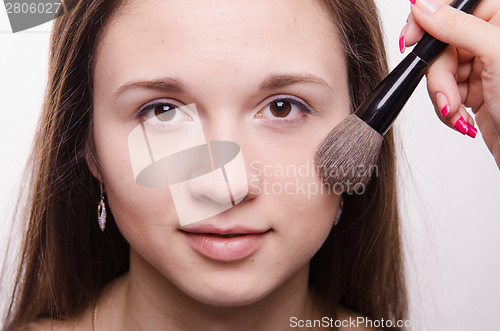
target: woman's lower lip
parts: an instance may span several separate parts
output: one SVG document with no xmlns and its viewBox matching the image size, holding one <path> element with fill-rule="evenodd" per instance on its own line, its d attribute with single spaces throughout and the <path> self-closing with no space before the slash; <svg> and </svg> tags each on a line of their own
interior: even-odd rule
<svg viewBox="0 0 500 331">
<path fill-rule="evenodd" d="M 201 254 L 211 259 L 223 261 L 234 261 L 242 259 L 249 256 L 259 249 L 270 231 L 262 233 L 245 234 L 232 237 L 226 237 L 203 233 L 193 233 L 181 231 L 192 248 Z"/>
</svg>

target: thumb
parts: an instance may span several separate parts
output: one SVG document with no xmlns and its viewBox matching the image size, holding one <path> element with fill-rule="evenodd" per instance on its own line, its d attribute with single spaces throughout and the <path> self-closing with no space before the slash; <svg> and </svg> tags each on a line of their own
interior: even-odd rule
<svg viewBox="0 0 500 331">
<path fill-rule="evenodd" d="M 412 6 L 412 14 L 419 25 L 430 34 L 436 38 L 444 42 L 465 50 L 474 55 L 486 60 L 496 61 L 500 50 L 498 40 L 500 40 L 500 29 L 497 27 L 479 18 L 466 13 L 447 5 L 439 0 L 416 0 Z"/>
</svg>

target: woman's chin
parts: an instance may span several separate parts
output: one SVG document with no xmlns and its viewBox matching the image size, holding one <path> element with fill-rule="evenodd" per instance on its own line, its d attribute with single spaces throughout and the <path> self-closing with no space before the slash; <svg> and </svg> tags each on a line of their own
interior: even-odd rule
<svg viewBox="0 0 500 331">
<path fill-rule="evenodd" d="M 238 284 L 229 284 L 219 287 L 212 285 L 209 287 L 202 286 L 197 288 L 193 287 L 184 290 L 185 293 L 193 299 L 207 305 L 222 307 L 234 307 L 250 305 L 259 301 L 270 294 L 273 289 L 271 288 L 265 288 L 261 286 L 249 286 L 242 281 Z"/>
<path fill-rule="evenodd" d="M 194 299 L 204 304 L 212 306 L 221 307 L 238 307 L 247 306 L 255 303 L 261 300 L 265 295 L 261 296 L 257 296 L 253 295 L 249 296 L 239 296 L 234 294 L 228 295 L 214 295 L 216 294 L 207 296 L 202 295 L 197 298 L 195 296 Z"/>
</svg>

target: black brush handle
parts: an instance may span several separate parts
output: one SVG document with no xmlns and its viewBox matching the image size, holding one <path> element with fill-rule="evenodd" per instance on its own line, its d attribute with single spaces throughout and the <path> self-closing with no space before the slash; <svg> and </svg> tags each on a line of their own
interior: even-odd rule
<svg viewBox="0 0 500 331">
<path fill-rule="evenodd" d="M 406 103 L 424 75 L 428 66 L 448 45 L 438 40 L 426 33 L 422 39 L 418 43 L 410 54 L 403 59 L 363 102 L 354 113 L 383 136 L 388 131 L 403 107 Z M 468 13 L 472 13 L 481 0 L 456 0 L 450 5 L 453 7 Z"/>
</svg>

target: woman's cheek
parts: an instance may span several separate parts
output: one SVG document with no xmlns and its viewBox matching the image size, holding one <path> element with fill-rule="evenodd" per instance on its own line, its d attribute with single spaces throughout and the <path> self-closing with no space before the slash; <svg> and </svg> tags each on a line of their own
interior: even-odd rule
<svg viewBox="0 0 500 331">
<path fill-rule="evenodd" d="M 322 183 L 314 167 L 314 163 L 308 156 L 308 148 L 298 154 L 304 157 L 290 158 L 285 162 L 273 159 L 262 163 L 267 165 L 267 169 L 261 171 L 262 193 L 259 198 L 267 200 L 265 204 L 270 210 L 269 214 L 275 222 L 277 235 L 284 240 L 282 244 L 295 254 L 295 258 L 302 257 L 304 264 L 315 254 L 327 237 L 331 230 L 339 204 L 339 195 L 331 193 L 326 185 Z"/>
<path fill-rule="evenodd" d="M 165 225 L 170 227 L 178 222 L 170 191 L 166 188 L 146 188 L 137 184 L 132 168 L 128 142 L 128 127 L 116 126 L 109 122 L 104 129 L 96 122 L 96 129 L 97 153 L 101 172 L 105 186 L 107 202 L 119 227 L 123 230 L 125 236 L 127 229 L 141 226 L 155 228 Z"/>
</svg>

